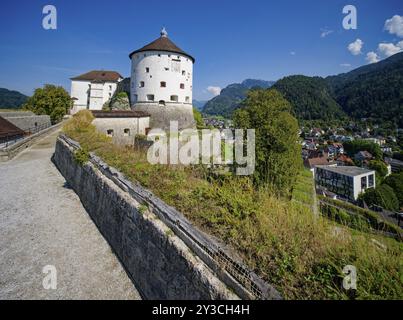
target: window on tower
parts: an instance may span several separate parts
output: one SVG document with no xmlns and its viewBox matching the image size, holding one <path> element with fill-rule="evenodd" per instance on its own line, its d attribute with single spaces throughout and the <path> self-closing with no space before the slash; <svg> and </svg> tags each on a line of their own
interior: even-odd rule
<svg viewBox="0 0 403 320">
<path fill-rule="evenodd" d="M 154 101 L 154 95 L 152 94 L 148 94 L 147 97 L 147 101 Z"/>
<path fill-rule="evenodd" d="M 185 84 L 181 83 L 180 85 L 180 89 L 185 89 Z"/>
<path fill-rule="evenodd" d="M 191 101 L 190 100 L 189 96 L 186 96 L 185 101 L 187 102 Z"/>
<path fill-rule="evenodd" d="M 185 76 L 186 75 L 186 71 L 184 70 L 182 70 L 182 75 Z"/>
<path fill-rule="evenodd" d="M 178 96 L 176 95 L 171 95 L 170 98 L 171 101 L 178 102 Z"/>
<path fill-rule="evenodd" d="M 149 67 L 146 67 L 146 73 L 149 73 L 150 71 Z"/>
<path fill-rule="evenodd" d="M 161 81 L 160 83 L 160 87 L 161 87 L 165 88 L 166 86 L 166 82 L 165 81 Z"/>
<path fill-rule="evenodd" d="M 140 87 L 144 87 L 145 85 L 144 81 L 140 81 L 139 86 Z"/>
</svg>

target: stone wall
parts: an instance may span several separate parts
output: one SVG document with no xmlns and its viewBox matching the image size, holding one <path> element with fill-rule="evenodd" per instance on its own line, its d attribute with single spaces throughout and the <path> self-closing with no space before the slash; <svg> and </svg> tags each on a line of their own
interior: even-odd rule
<svg viewBox="0 0 403 320">
<path fill-rule="evenodd" d="M 9 146 L 4 148 L 0 148 L 0 162 L 4 162 L 10 160 L 27 148 L 31 146 L 38 141 L 38 140 L 60 128 L 64 122 L 61 122 L 37 133 L 26 137 L 13 144 Z"/>
<path fill-rule="evenodd" d="M 91 155 L 88 163 L 83 166 L 78 165 L 74 160 L 74 152 L 80 147 L 77 143 L 62 135 L 57 142 L 53 161 L 80 198 L 87 211 L 122 263 L 138 289 L 145 299 L 257 299 L 277 299 L 281 298 L 275 289 L 260 280 L 257 276 L 229 257 L 225 248 L 215 240 L 197 230 L 178 212 L 164 203 L 147 190 L 126 180 L 120 173 L 106 164 L 98 157 Z"/>
</svg>

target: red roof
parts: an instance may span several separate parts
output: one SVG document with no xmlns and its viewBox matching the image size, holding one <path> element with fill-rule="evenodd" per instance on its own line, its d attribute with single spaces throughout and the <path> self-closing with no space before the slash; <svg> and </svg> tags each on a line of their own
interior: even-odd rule
<svg viewBox="0 0 403 320">
<path fill-rule="evenodd" d="M 174 44 L 167 36 L 161 36 L 161 37 L 141 48 L 137 50 L 132 52 L 129 56 L 131 58 L 133 54 L 141 52 L 150 51 L 167 51 L 169 52 L 181 54 L 186 56 L 190 58 L 193 62 L 194 64 L 195 60 L 191 55 L 190 55 L 185 52 Z"/>
<path fill-rule="evenodd" d="M 20 136 L 25 134 L 25 132 L 13 124 L 2 117 L 0 115 L 0 138 L 18 136 Z"/>
<path fill-rule="evenodd" d="M 91 71 L 73 78 L 70 79 L 73 80 L 84 80 L 91 81 L 110 82 L 117 82 L 120 78 L 124 79 L 123 78 L 118 72 L 112 71 L 104 71 L 94 70 L 92 71 Z"/>
</svg>

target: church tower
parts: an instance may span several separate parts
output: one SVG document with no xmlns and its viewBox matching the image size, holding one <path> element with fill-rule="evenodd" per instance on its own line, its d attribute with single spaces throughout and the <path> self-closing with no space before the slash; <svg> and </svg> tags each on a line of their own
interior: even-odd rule
<svg viewBox="0 0 403 320">
<path fill-rule="evenodd" d="M 179 122 L 179 129 L 191 128 L 195 127 L 192 105 L 193 67 L 195 59 L 178 47 L 169 39 L 165 28 L 163 28 L 158 39 L 137 50 L 133 51 L 129 56 L 132 62 L 130 91 L 132 107 L 133 110 L 145 111 L 151 115 L 150 126 L 153 128 L 160 128 L 165 130 L 169 128 L 170 121 L 175 120 Z"/>
</svg>

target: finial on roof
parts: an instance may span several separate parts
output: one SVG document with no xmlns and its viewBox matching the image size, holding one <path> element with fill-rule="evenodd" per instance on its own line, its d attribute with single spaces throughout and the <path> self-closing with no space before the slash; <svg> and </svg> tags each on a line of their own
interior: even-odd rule
<svg viewBox="0 0 403 320">
<path fill-rule="evenodd" d="M 160 33 L 161 35 L 161 37 L 167 37 L 168 35 L 168 34 L 165 27 L 163 27 Z"/>
</svg>

